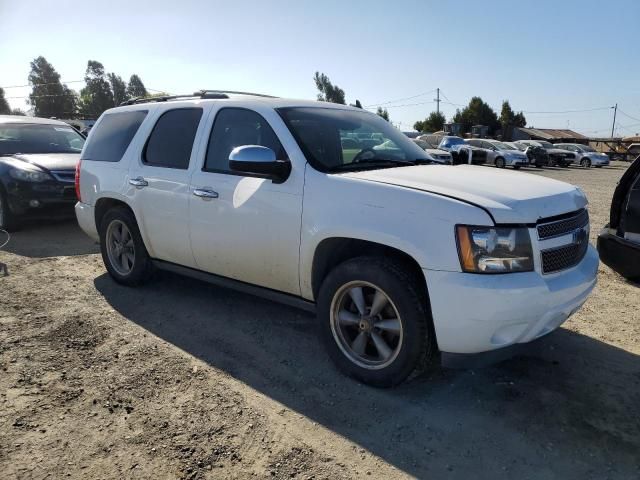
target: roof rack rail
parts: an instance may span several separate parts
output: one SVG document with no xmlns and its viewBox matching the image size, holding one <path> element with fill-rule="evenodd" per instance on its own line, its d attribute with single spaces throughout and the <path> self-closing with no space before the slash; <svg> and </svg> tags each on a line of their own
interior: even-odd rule
<svg viewBox="0 0 640 480">
<path fill-rule="evenodd" d="M 124 106 L 152 102 L 165 102 L 171 100 L 195 98 L 208 99 L 227 99 L 230 97 L 226 94 L 233 94 L 254 96 L 268 98 L 278 98 L 270 95 L 255 93 L 238 91 L 224 90 L 207 90 L 203 89 L 195 92 L 190 95 L 169 95 L 149 97 L 136 97 L 128 100 L 121 103 L 120 106 Z"/>
<path fill-rule="evenodd" d="M 268 98 L 278 98 L 278 97 L 270 95 L 257 93 L 240 91 L 226 90 L 221 90 L 215 89 L 213 90 L 205 89 L 195 93 L 205 98 L 209 98 L 208 95 L 233 94 L 240 95 L 244 95 Z"/>
</svg>

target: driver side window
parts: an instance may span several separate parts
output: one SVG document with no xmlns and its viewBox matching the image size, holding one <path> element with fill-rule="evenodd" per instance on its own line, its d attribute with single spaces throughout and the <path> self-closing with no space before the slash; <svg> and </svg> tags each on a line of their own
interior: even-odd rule
<svg viewBox="0 0 640 480">
<path fill-rule="evenodd" d="M 273 150 L 278 160 L 285 160 L 287 155 L 277 136 L 266 120 L 260 115 L 254 111 L 241 108 L 223 108 L 217 113 L 210 136 L 203 170 L 208 172 L 227 173 L 233 173 L 229 167 L 229 155 L 234 148 L 247 145 L 254 145 L 267 147 Z"/>
</svg>

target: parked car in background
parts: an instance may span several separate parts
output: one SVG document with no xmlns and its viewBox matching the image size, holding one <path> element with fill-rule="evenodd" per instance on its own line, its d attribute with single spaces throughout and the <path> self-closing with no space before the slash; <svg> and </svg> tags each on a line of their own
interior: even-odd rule
<svg viewBox="0 0 640 480">
<path fill-rule="evenodd" d="M 470 151 L 472 155 L 472 164 L 484 164 L 487 160 L 487 151 L 484 149 L 470 145 L 462 138 L 457 136 L 444 136 L 437 148 L 451 153 L 453 164 L 464 164 L 468 163 L 468 152 Z"/>
<path fill-rule="evenodd" d="M 520 140 L 515 143 L 518 143 L 529 146 L 533 145 L 544 148 L 549 157 L 549 165 L 554 166 L 567 167 L 576 162 L 576 154 L 565 149 L 558 148 L 548 141 L 538 140 Z"/>
<path fill-rule="evenodd" d="M 609 222 L 600 234 L 597 243 L 601 261 L 628 279 L 640 281 L 640 155 L 624 173 L 615 189 L 611 204 Z"/>
<path fill-rule="evenodd" d="M 515 147 L 503 143 L 496 140 L 484 139 L 467 139 L 467 143 L 476 147 L 485 149 L 487 152 L 487 159 L 486 163 L 494 165 L 499 168 L 504 168 L 508 166 L 518 169 L 529 164 L 528 156 Z"/>
<path fill-rule="evenodd" d="M 56 216 L 72 216 L 76 201 L 75 184 L 75 171 L 85 140 L 74 128 L 61 121 L 24 116 L 2 115 L 0 119 L 0 228 L 9 231 L 17 229 L 25 218 L 50 218 Z"/>
<path fill-rule="evenodd" d="M 204 91 L 196 96 L 164 97 L 107 110 L 98 120 L 83 151 L 78 177 L 80 195 L 75 208 L 79 224 L 92 238 L 99 240 L 106 269 L 114 280 L 130 287 L 146 281 L 153 267 L 173 271 L 317 312 L 319 328 L 328 353 L 342 372 L 375 386 L 393 386 L 440 360 L 447 365 L 482 364 L 507 357 L 529 342 L 556 329 L 585 302 L 596 283 L 598 256 L 588 239 L 587 197 L 575 186 L 546 178 L 463 165 L 456 168 L 432 164 L 423 150 L 385 120 L 370 112 L 339 104 Z M 392 148 L 363 148 L 354 156 L 344 154 L 343 140 L 360 131 L 392 144 Z"/>
<path fill-rule="evenodd" d="M 449 164 L 449 165 L 453 163 L 452 159 L 452 155 L 448 152 L 437 148 L 433 146 L 428 142 L 424 140 L 418 139 L 413 139 L 412 141 L 426 152 L 428 156 L 438 163 Z"/>
<path fill-rule="evenodd" d="M 577 163 L 583 167 L 588 168 L 592 166 L 599 168 L 610 164 L 610 159 L 607 154 L 598 152 L 590 146 L 579 144 L 561 143 L 559 144 L 555 144 L 555 147 L 573 152 L 577 155 Z"/>
<path fill-rule="evenodd" d="M 530 166 L 534 166 L 537 168 L 542 168 L 549 165 L 549 156 L 544 148 L 534 145 L 527 145 L 516 142 L 502 142 L 513 147 L 523 152 L 527 156 Z"/>
</svg>

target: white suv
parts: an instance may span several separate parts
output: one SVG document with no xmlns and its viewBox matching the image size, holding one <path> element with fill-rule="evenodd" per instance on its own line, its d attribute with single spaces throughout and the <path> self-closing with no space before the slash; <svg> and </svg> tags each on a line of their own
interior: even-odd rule
<svg viewBox="0 0 640 480">
<path fill-rule="evenodd" d="M 102 115 L 90 133 L 78 169 L 76 214 L 81 227 L 100 243 L 106 269 L 117 282 L 133 286 L 147 279 L 154 268 L 177 272 L 318 312 L 319 325 L 330 356 L 345 373 L 375 386 L 394 386 L 435 361 L 438 350 L 444 365 L 476 365 L 503 358 L 521 346 L 557 328 L 583 304 L 596 282 L 598 254 L 588 241 L 589 224 L 585 194 L 574 186 L 545 178 L 466 165 L 456 166 L 431 165 L 422 149 L 380 117 L 357 108 L 321 102 L 290 100 L 256 95 L 206 91 L 190 97 L 162 97 L 109 110 Z M 364 141 L 342 142 L 346 139 L 375 139 L 386 148 L 374 148 Z"/>
</svg>

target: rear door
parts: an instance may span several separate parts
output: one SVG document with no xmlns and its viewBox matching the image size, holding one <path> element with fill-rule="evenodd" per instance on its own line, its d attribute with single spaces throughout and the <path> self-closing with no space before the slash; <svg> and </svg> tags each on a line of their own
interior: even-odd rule
<svg viewBox="0 0 640 480">
<path fill-rule="evenodd" d="M 189 218 L 190 178 L 194 168 L 196 152 L 193 147 L 202 133 L 200 125 L 205 112 L 203 107 L 166 107 L 159 114 L 140 154 L 132 163 L 128 179 L 129 191 L 137 218 L 144 235 L 149 253 L 153 258 L 191 267 L 195 266 L 189 239 Z"/>
</svg>

